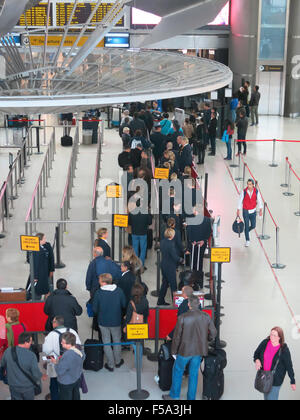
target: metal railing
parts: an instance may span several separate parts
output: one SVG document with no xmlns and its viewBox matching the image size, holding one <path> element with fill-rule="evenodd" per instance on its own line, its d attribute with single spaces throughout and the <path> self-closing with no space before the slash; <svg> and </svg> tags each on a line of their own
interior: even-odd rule
<svg viewBox="0 0 300 420">
<path fill-rule="evenodd" d="M 104 122 L 105 121 L 101 120 L 101 123 L 98 128 L 98 140 L 96 156 L 96 165 L 94 179 L 93 189 L 92 208 L 92 216 L 91 214 L 92 220 L 96 220 L 97 218 L 97 207 L 98 193 L 97 189 L 98 183 L 100 177 L 102 149 L 104 136 Z M 91 255 L 93 255 L 94 233 L 95 235 L 96 227 L 96 223 L 92 221 L 91 226 Z"/>
<path fill-rule="evenodd" d="M 43 207 L 43 199 L 46 194 L 46 189 L 48 186 L 48 180 L 50 176 L 50 171 L 52 168 L 52 163 L 54 160 L 54 156 L 56 152 L 56 143 L 55 130 L 53 126 L 53 132 L 46 153 L 43 163 L 32 197 L 26 216 L 25 223 L 25 231 L 26 235 L 32 235 L 35 230 L 36 232 L 36 222 L 40 217 L 40 211 Z"/>
<path fill-rule="evenodd" d="M 2 232 L 6 232 L 6 220 L 10 218 L 9 210 L 14 208 L 14 200 L 18 198 L 18 190 L 21 185 L 25 182 L 25 168 L 27 165 L 27 142 L 24 140 L 21 148 L 18 152 L 16 157 L 12 163 L 9 167 L 9 172 L 7 177 L 1 188 L 0 199 L 0 220 L 2 227 Z"/>
<path fill-rule="evenodd" d="M 79 127 L 77 126 L 76 128 L 72 150 L 68 168 L 66 183 L 61 203 L 60 208 L 60 214 L 62 223 L 59 227 L 60 239 L 60 243 L 63 247 L 63 233 L 67 231 L 65 221 L 69 219 L 69 211 L 71 208 L 70 204 L 70 200 L 72 196 L 72 190 L 74 186 L 74 182 L 76 166 L 79 150 Z"/>
</svg>

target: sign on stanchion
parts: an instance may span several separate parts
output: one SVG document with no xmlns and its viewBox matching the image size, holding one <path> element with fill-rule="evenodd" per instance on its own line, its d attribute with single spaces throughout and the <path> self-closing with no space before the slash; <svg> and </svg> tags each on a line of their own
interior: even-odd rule
<svg viewBox="0 0 300 420">
<path fill-rule="evenodd" d="M 136 362 L 137 384 L 137 389 L 130 392 L 129 397 L 134 400 L 143 400 L 147 399 L 150 395 L 148 391 L 142 389 L 141 384 L 142 354 L 143 348 L 141 340 L 149 339 L 148 324 L 127 324 L 127 340 L 136 342 L 136 351 L 135 358 Z"/>
<path fill-rule="evenodd" d="M 165 168 L 155 168 L 154 178 L 157 179 L 169 179 L 169 169 Z"/>
<path fill-rule="evenodd" d="M 40 250 L 40 241 L 39 237 L 35 236 L 31 236 L 21 235 L 20 238 L 21 250 L 29 253 L 30 273 L 30 280 L 32 299 L 34 302 L 35 298 L 34 277 L 34 269 L 33 252 L 39 252 Z"/>
</svg>

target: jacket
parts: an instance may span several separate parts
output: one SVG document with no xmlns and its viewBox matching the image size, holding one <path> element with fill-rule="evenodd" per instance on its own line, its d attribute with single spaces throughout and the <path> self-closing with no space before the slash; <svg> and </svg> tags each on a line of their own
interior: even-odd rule
<svg viewBox="0 0 300 420">
<path fill-rule="evenodd" d="M 120 280 L 117 282 L 118 287 L 122 289 L 126 299 L 126 307 L 127 307 L 131 297 L 131 291 L 134 284 L 135 284 L 136 278 L 135 274 L 130 271 L 126 271 L 128 272 L 123 273 Z"/>
<path fill-rule="evenodd" d="M 174 241 L 165 238 L 161 241 L 160 245 L 161 255 L 161 267 L 163 271 L 169 271 L 167 272 L 176 271 L 177 266 L 180 262 L 181 258 L 178 254 L 176 250 Z"/>
<path fill-rule="evenodd" d="M 117 327 L 121 326 L 122 314 L 122 310 L 126 308 L 126 300 L 125 296 L 123 292 L 120 288 L 115 285 L 107 285 L 100 288 L 95 294 L 93 301 L 93 312 L 97 315 L 98 325 L 105 327 Z"/>
<path fill-rule="evenodd" d="M 295 384 L 295 378 L 291 356 L 288 346 L 284 344 L 280 358 L 280 360 L 274 375 L 274 379 L 273 386 L 281 386 L 283 383 L 287 372 L 288 373 L 290 380 L 291 385 Z M 269 341 L 269 337 L 268 339 L 263 340 L 256 350 L 254 354 L 254 363 L 256 360 L 260 360 L 263 367 L 264 361 L 264 355 L 267 345 Z M 274 369 L 279 356 L 279 350 L 274 357 L 271 369 Z"/>
<path fill-rule="evenodd" d="M 199 225 L 191 225 L 191 224 L 187 226 L 187 240 L 189 249 L 191 249 L 193 241 L 194 242 L 207 241 L 210 237 L 212 232 L 211 219 L 205 216 L 203 222 Z"/>
<path fill-rule="evenodd" d="M 140 303 L 138 304 L 135 303 L 136 312 L 144 317 L 144 323 L 147 323 L 149 314 L 149 303 L 146 297 L 144 296 L 143 296 Z M 134 309 L 131 303 L 130 302 L 127 308 L 126 319 L 126 324 L 130 323 Z"/>
<path fill-rule="evenodd" d="M 167 140 L 168 140 L 166 136 L 161 133 L 157 132 L 156 132 L 152 134 L 151 133 L 150 140 L 153 145 L 154 145 L 153 154 L 158 159 L 162 157 L 166 146 Z"/>
<path fill-rule="evenodd" d="M 111 249 L 107 242 L 103 239 L 101 238 L 97 240 L 97 246 L 102 248 L 103 250 L 103 257 L 111 257 Z"/>
<path fill-rule="evenodd" d="M 83 310 L 79 304 L 74 296 L 67 290 L 61 290 L 57 289 L 48 297 L 45 303 L 44 309 L 44 313 L 49 317 L 50 323 L 56 315 L 60 315 L 64 317 L 64 325 L 65 327 L 74 329 L 76 332 L 78 329 L 77 321 L 76 317 L 81 315 Z"/>
<path fill-rule="evenodd" d="M 188 299 L 184 299 L 182 303 L 180 305 L 178 309 L 177 315 L 177 319 L 178 318 L 182 315 L 190 310 L 188 304 Z M 168 335 L 172 340 L 173 338 L 175 330 L 175 327 Z M 201 304 L 199 304 L 199 309 L 201 312 Z"/>
<path fill-rule="evenodd" d="M 87 272 L 86 277 L 86 289 L 92 293 L 99 287 L 99 276 L 102 274 L 108 273 L 112 275 L 114 281 L 118 281 L 121 277 L 122 273 L 120 268 L 115 262 L 111 260 L 106 260 L 104 257 L 100 256 L 90 262 Z"/>
<path fill-rule="evenodd" d="M 74 347 L 64 353 L 59 362 L 55 365 L 55 369 L 57 374 L 57 379 L 60 384 L 65 385 L 70 385 L 76 383 L 79 379 L 83 371 L 83 367 L 84 355 L 81 351 Z"/>
<path fill-rule="evenodd" d="M 238 133 L 238 140 L 244 140 L 246 137 L 248 126 L 248 118 L 246 117 L 239 119 L 236 125 L 237 125 Z"/>
<path fill-rule="evenodd" d="M 261 96 L 260 92 L 256 91 L 254 91 L 251 95 L 251 97 L 249 105 L 252 106 L 258 106 L 260 101 Z"/>
<path fill-rule="evenodd" d="M 196 310 L 190 310 L 179 317 L 175 329 L 172 345 L 172 354 L 176 355 L 180 355 L 183 357 L 200 356 L 204 357 L 208 355 L 208 341 L 215 338 L 217 335 L 217 331 L 211 318 L 205 313 L 204 313 L 198 309 Z"/>
<path fill-rule="evenodd" d="M 186 166 L 191 167 L 193 162 L 192 150 L 190 145 L 188 144 L 181 149 L 178 155 L 178 164 L 180 172 L 182 172 L 183 173 Z"/>
<path fill-rule="evenodd" d="M 119 166 L 123 169 L 128 165 L 130 165 L 132 164 L 131 157 L 131 153 L 129 152 L 123 151 L 123 152 L 119 154 L 118 158 L 118 162 Z"/>
<path fill-rule="evenodd" d="M 24 390 L 33 388 L 33 384 L 20 370 L 14 361 L 11 352 L 12 348 L 10 346 L 5 352 L 1 361 L 1 365 L 7 372 L 8 386 Z M 27 349 L 17 346 L 16 351 L 19 363 L 23 370 L 27 373 L 39 384 L 42 374 L 39 369 L 36 356 L 33 352 Z"/>
<path fill-rule="evenodd" d="M 55 272 L 54 259 L 54 255 L 52 247 L 50 243 L 46 242 L 43 246 L 40 247 L 40 251 L 33 253 L 34 277 L 37 281 L 35 288 L 35 293 L 38 295 L 43 295 L 49 293 L 49 276 L 50 272 Z M 31 280 L 29 278 L 26 288 Z M 27 260 L 29 263 L 29 257 L 27 254 Z"/>
<path fill-rule="evenodd" d="M 129 125 L 130 131 L 131 136 L 134 136 L 137 129 L 142 131 L 142 134 L 145 138 L 147 135 L 147 129 L 144 121 L 138 118 L 133 118 Z"/>
<path fill-rule="evenodd" d="M 65 326 L 60 326 L 55 329 L 48 334 L 45 338 L 42 348 L 43 353 L 44 353 L 48 356 L 60 357 L 60 334 L 67 332 L 67 330 L 75 335 L 76 339 L 76 344 L 81 345 L 80 339 L 76 331 L 72 329 L 64 327 Z M 54 365 L 51 361 L 47 361 L 47 375 L 53 378 L 57 377 L 56 371 Z M 59 330 L 59 333 L 55 332 Z"/>
</svg>

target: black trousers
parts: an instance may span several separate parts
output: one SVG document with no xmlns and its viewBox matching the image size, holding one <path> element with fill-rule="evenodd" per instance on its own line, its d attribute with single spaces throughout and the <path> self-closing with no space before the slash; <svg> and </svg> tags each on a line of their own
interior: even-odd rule
<svg viewBox="0 0 300 420">
<path fill-rule="evenodd" d="M 171 271 L 162 269 L 162 283 L 161 288 L 160 290 L 157 304 L 160 305 L 164 303 L 165 301 L 165 297 L 167 293 L 168 287 L 170 286 L 173 295 L 173 293 L 178 290 L 177 289 L 176 273 L 176 269 Z"/>
<path fill-rule="evenodd" d="M 72 384 L 68 385 L 64 385 L 58 382 L 59 390 L 59 400 L 80 400 L 80 393 L 79 388 L 80 380 L 78 380 L 78 381 Z"/>
<path fill-rule="evenodd" d="M 205 156 L 205 146 L 200 143 L 195 143 L 195 155 L 199 156 L 198 157 L 198 164 L 204 164 Z"/>
</svg>

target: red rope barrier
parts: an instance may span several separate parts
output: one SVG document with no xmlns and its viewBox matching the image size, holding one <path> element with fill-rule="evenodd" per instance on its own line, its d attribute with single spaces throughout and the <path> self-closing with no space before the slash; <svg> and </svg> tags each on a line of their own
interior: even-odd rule
<svg viewBox="0 0 300 420">
<path fill-rule="evenodd" d="M 250 140 L 246 139 L 248 140 L 236 140 L 237 143 L 246 142 L 278 142 L 295 143 L 300 143 L 300 140 L 287 140 L 277 139 L 273 139 L 257 140 L 259 139 L 254 140 Z"/>
<path fill-rule="evenodd" d="M 294 170 L 291 163 L 289 161 L 287 157 L 286 160 L 288 162 L 290 169 L 295 176 L 300 183 L 300 178 Z"/>
</svg>

